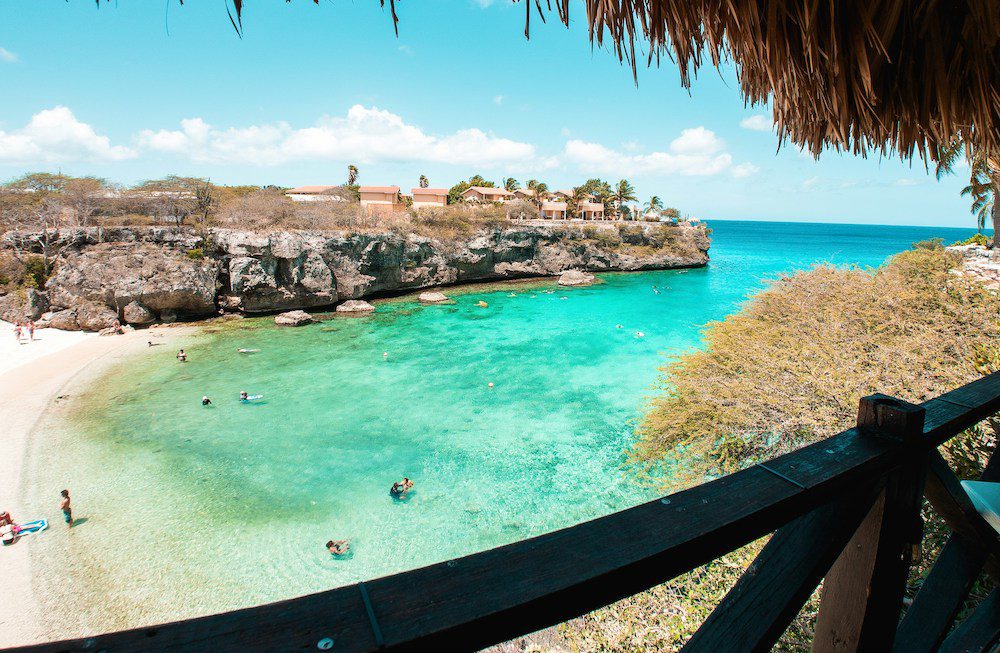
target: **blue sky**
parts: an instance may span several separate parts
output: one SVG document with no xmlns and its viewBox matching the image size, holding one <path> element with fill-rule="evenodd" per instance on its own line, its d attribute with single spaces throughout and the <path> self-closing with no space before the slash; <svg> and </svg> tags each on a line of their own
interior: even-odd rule
<svg viewBox="0 0 1000 653">
<path fill-rule="evenodd" d="M 553 18 L 545 25 L 533 19 L 531 40 L 523 39 L 523 5 L 501 0 L 444 0 L 399 3 L 400 35 L 394 36 L 390 16 L 373 0 L 338 0 L 248 3 L 243 40 L 234 33 L 222 2 L 119 0 L 96 9 L 93 0 L 0 0 L 0 179 L 39 169 L 98 175 L 126 184 L 171 173 L 207 177 L 219 183 L 297 185 L 343 182 L 347 163 L 359 165 L 362 184 L 412 186 L 425 173 L 433 186 L 448 186 L 477 172 L 489 177 L 541 178 L 554 188 L 571 187 L 590 177 L 630 178 L 644 200 L 654 193 L 683 213 L 709 219 L 751 219 L 971 226 L 975 223 L 958 191 L 964 183 L 961 174 L 938 183 L 920 164 L 825 153 L 818 163 L 788 145 L 778 151 L 768 107 L 745 108 L 732 70 L 703 69 L 689 94 L 682 88 L 674 64 L 640 70 L 638 87 L 610 50 L 591 48 L 581 18 L 567 30 Z"/>
</svg>

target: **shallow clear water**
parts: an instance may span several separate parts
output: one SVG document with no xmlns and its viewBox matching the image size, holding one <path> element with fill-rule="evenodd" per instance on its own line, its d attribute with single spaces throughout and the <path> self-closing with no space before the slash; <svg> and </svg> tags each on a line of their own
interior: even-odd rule
<svg viewBox="0 0 1000 653">
<path fill-rule="evenodd" d="M 33 571 L 43 601 L 72 601 L 73 609 L 52 612 L 53 625 L 68 634 L 204 613 L 293 596 L 439 561 L 587 520 L 652 498 L 624 465 L 634 422 L 665 358 L 697 346 L 704 323 L 724 317 L 774 275 L 818 263 L 875 265 L 917 240 L 938 235 L 952 242 L 973 232 L 947 229 L 721 222 L 713 224 L 712 263 L 703 269 L 602 276 L 604 284 L 570 291 L 545 283 L 454 292 L 455 304 L 423 307 L 408 299 L 382 302 L 372 318 L 338 318 L 300 329 L 277 329 L 270 319 L 246 320 L 184 341 L 191 361 L 178 365 L 168 347 L 157 347 L 119 367 L 85 391 L 71 392 L 72 420 L 46 423 L 29 461 L 33 482 L 25 491 L 30 506 L 50 507 L 59 488 L 72 488 L 77 516 L 86 520 L 70 532 L 58 527 L 32 543 Z M 416 490 L 406 503 L 391 500 L 387 488 L 404 474 L 416 480 Z M 334 560 L 323 550 L 326 539 L 351 538 L 354 552 L 348 559 Z M 240 390 L 264 394 L 263 400 L 246 406 L 236 401 Z M 260 354 L 239 355 L 236 347 L 260 348 Z M 201 395 L 211 396 L 214 406 L 201 407 Z"/>
</svg>

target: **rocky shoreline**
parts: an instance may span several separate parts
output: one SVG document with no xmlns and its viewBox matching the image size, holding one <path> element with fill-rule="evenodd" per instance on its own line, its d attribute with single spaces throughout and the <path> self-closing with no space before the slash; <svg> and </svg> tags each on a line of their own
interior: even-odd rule
<svg viewBox="0 0 1000 653">
<path fill-rule="evenodd" d="M 0 248 L 40 257 L 46 251 L 53 271 L 42 289 L 16 290 L 0 297 L 0 317 L 9 321 L 33 319 L 49 326 L 70 330 L 102 330 L 118 321 L 136 326 L 206 318 L 221 313 L 263 314 L 300 309 L 332 307 L 345 301 L 456 284 L 559 275 L 566 271 L 632 271 L 704 266 L 708 261 L 709 237 L 704 225 L 629 224 L 518 226 L 483 230 L 466 237 L 436 238 L 411 234 L 351 234 L 340 232 L 284 231 L 265 233 L 238 230 L 173 227 L 74 228 L 47 232 L 7 232 L 0 240 Z"/>
</svg>

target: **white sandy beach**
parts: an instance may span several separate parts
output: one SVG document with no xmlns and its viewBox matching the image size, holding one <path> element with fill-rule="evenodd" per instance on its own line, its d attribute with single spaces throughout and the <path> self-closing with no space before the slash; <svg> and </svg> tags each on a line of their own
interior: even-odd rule
<svg viewBox="0 0 1000 653">
<path fill-rule="evenodd" d="M 22 505 L 22 472 L 30 438 L 42 435 L 33 432 L 42 415 L 59 395 L 64 394 L 86 369 L 89 377 L 129 354 L 147 348 L 146 342 L 153 339 L 164 344 L 189 329 L 157 329 L 103 337 L 92 333 L 72 332 L 44 329 L 35 331 L 36 341 L 18 345 L 13 335 L 13 325 L 0 321 L 0 418 L 3 424 L 0 433 L 0 457 L 8 474 L 5 482 L 0 484 L 0 510 L 8 510 L 16 520 L 27 520 L 46 514 L 50 521 L 50 529 L 66 527 L 59 518 L 57 488 L 53 490 L 53 504 L 49 506 Z M 0 550 L 0 566 L 4 573 L 6 595 L 17 599 L 0 601 L 0 648 L 40 641 L 46 638 L 32 589 L 29 552 L 32 544 L 30 536 Z"/>
</svg>

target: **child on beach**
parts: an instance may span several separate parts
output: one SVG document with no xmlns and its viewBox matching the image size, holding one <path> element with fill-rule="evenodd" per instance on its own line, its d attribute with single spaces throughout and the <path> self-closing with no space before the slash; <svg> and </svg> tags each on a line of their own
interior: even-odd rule
<svg viewBox="0 0 1000 653">
<path fill-rule="evenodd" d="M 65 521 L 69 527 L 73 527 L 73 522 L 70 497 L 68 489 L 63 489 L 60 494 L 62 498 L 60 504 L 60 508 L 63 513 Z"/>
<path fill-rule="evenodd" d="M 14 324 L 14 332 L 15 338 L 18 344 L 21 344 L 21 332 L 22 334 L 21 326 L 19 322 Z"/>
</svg>

